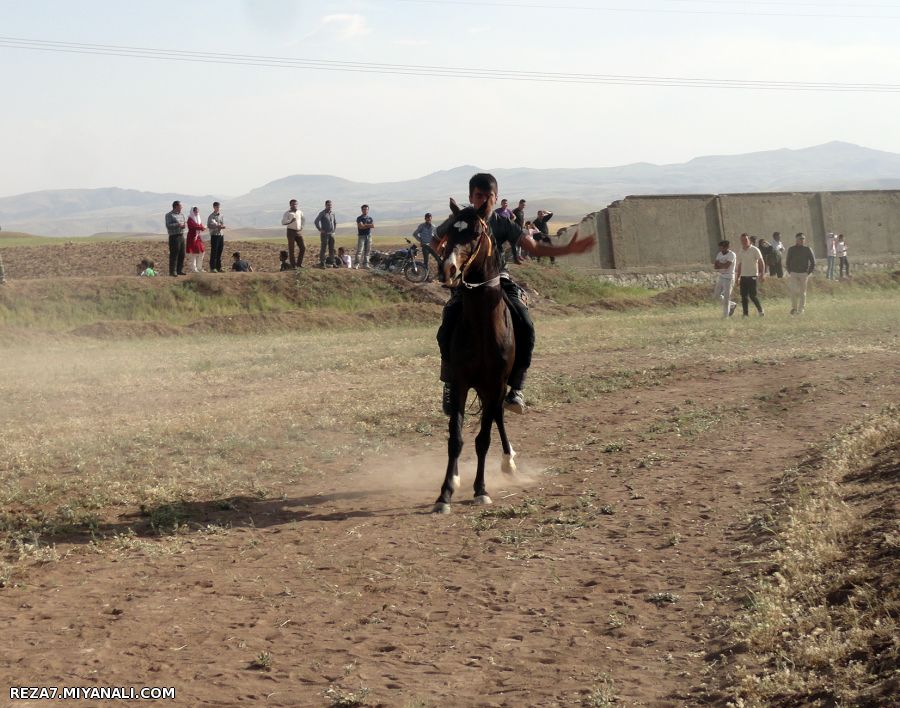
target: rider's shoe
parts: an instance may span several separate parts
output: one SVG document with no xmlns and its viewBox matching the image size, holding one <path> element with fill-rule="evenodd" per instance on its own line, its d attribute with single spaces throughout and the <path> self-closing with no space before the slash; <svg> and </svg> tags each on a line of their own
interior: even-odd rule
<svg viewBox="0 0 900 708">
<path fill-rule="evenodd" d="M 442 402 L 442 410 L 444 414 L 449 416 L 452 412 L 451 407 L 452 401 L 450 384 L 446 382 L 443 383 Z"/>
<path fill-rule="evenodd" d="M 511 389 L 510 390 L 504 401 L 504 409 L 520 414 L 524 413 L 526 407 L 523 395 L 521 390 Z"/>
</svg>

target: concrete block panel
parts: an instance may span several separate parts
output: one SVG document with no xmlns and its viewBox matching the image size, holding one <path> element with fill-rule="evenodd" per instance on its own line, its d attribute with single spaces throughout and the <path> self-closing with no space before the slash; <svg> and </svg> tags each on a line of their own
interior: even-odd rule
<svg viewBox="0 0 900 708">
<path fill-rule="evenodd" d="M 612 256 L 607 209 L 586 215 L 578 224 L 574 224 L 562 230 L 555 240 L 559 245 L 567 245 L 577 231 L 579 238 L 593 237 L 596 243 L 594 248 L 584 254 L 568 256 L 565 259 L 566 264 L 574 267 L 587 268 L 598 268 L 609 269 L 614 268 Z"/>
<path fill-rule="evenodd" d="M 878 257 L 891 254 L 900 254 L 900 191 L 849 191 L 822 193 L 822 209 L 824 218 L 825 230 L 838 234 L 843 233 L 848 244 L 849 257 L 874 256 Z"/>
<path fill-rule="evenodd" d="M 630 196 L 611 205 L 608 209 L 613 261 L 616 268 L 632 268 L 681 266 L 706 263 L 710 260 L 711 226 L 718 235 L 717 214 L 714 195 L 687 195 L 683 196 Z"/>
<path fill-rule="evenodd" d="M 751 194 L 726 194 L 719 197 L 725 236 L 735 247 L 739 242 L 740 234 L 744 232 L 770 241 L 773 232 L 778 231 L 785 246 L 793 245 L 795 233 L 804 232 L 818 257 L 820 249 L 819 242 L 824 246 L 824 235 L 820 236 L 821 228 L 817 193 L 756 193 Z"/>
</svg>

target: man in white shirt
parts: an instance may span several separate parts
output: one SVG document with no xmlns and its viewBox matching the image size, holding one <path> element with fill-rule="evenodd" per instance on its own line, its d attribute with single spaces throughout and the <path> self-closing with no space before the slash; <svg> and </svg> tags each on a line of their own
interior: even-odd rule
<svg viewBox="0 0 900 708">
<path fill-rule="evenodd" d="M 839 278 L 843 279 L 845 276 L 849 278 L 850 274 L 849 271 L 848 248 L 843 234 L 839 234 L 835 243 L 835 254 L 839 261 Z"/>
<path fill-rule="evenodd" d="M 760 250 L 755 246 L 751 245 L 749 235 L 744 233 L 740 236 L 742 249 L 737 253 L 737 265 L 736 276 L 739 281 L 743 317 L 749 317 L 749 300 L 753 301 L 759 316 L 764 316 L 763 308 L 758 298 L 757 289 L 758 281 L 762 281 L 765 276 L 765 265 Z"/>
<path fill-rule="evenodd" d="M 733 315 L 737 303 L 730 300 L 730 294 L 733 288 L 736 264 L 736 254 L 729 247 L 731 243 L 727 240 L 723 240 L 719 242 L 719 249 L 713 262 L 714 269 L 718 275 L 714 290 L 713 297 L 723 302 L 723 318 Z"/>
<path fill-rule="evenodd" d="M 836 237 L 833 232 L 828 232 L 826 235 L 826 255 L 827 259 L 826 276 L 827 279 L 835 279 Z"/>
<path fill-rule="evenodd" d="M 772 247 L 772 262 L 769 266 L 769 275 L 773 277 L 783 278 L 784 274 L 783 261 L 786 251 L 786 249 L 781 240 L 780 232 L 774 232 L 772 236 L 772 240 L 770 244 Z"/>
<path fill-rule="evenodd" d="M 288 243 L 289 257 L 289 262 L 292 269 L 304 267 L 302 266 L 306 248 L 302 232 L 305 222 L 305 218 L 302 212 L 298 208 L 298 203 L 296 199 L 291 199 L 289 203 L 289 210 L 284 213 L 281 224 L 286 227 L 286 234 Z M 297 248 L 297 258 L 295 258 L 295 244 Z"/>
</svg>

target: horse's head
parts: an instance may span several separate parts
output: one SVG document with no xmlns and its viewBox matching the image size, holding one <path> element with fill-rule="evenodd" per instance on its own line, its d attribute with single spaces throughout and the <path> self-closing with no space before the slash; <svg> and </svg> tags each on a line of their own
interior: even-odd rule
<svg viewBox="0 0 900 708">
<path fill-rule="evenodd" d="M 460 208 L 451 197 L 450 201 L 451 217 L 439 227 L 439 234 L 445 239 L 442 270 L 445 282 L 450 285 L 458 284 L 470 270 L 476 279 L 485 280 L 495 274 L 487 272 L 491 269 L 493 247 L 488 228 L 489 209 L 487 203 L 479 210 L 472 207 Z"/>
</svg>

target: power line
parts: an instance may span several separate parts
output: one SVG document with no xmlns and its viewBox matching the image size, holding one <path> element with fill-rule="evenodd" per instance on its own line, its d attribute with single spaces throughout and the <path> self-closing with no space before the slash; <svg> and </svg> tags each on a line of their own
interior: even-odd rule
<svg viewBox="0 0 900 708">
<path fill-rule="evenodd" d="M 487 7 L 517 9 L 538 9 L 619 13 L 709 15 L 732 16 L 787 17 L 800 18 L 855 19 L 898 20 L 900 15 L 886 15 L 836 14 L 752 11 L 742 10 L 698 10 L 674 8 L 647 8 L 548 4 L 513 2 L 483 2 L 479 0 L 394 0 L 398 2 L 413 4 Z M 900 10 L 899 6 L 872 5 L 853 5 L 853 7 L 864 7 Z M 821 4 L 809 4 L 821 10 Z M 680 0 L 689 3 L 696 0 Z M 782 3 L 764 3 L 769 4 L 782 5 Z"/>
<path fill-rule="evenodd" d="M 0 36 L 0 48 L 21 49 L 36 51 L 213 64 L 342 72 L 508 81 L 544 82 L 578 84 L 643 86 L 790 91 L 900 93 L 900 84 L 721 79 L 681 77 L 503 70 L 446 66 L 416 65 L 342 61 L 194 51 L 52 41 Z"/>
</svg>

